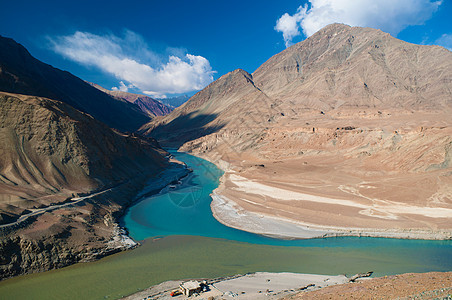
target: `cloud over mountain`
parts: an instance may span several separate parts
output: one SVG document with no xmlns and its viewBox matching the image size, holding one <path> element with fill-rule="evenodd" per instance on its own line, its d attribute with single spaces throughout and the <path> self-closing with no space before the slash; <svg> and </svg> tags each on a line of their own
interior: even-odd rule
<svg viewBox="0 0 452 300">
<path fill-rule="evenodd" d="M 141 36 L 131 31 L 125 31 L 123 37 L 112 35 L 98 35 L 91 33 L 78 31 L 71 35 L 50 38 L 52 49 L 66 58 L 86 66 L 92 66 L 112 75 L 120 80 L 118 89 L 123 90 L 134 87 L 151 96 L 156 96 L 168 94 L 183 93 L 201 89 L 213 81 L 213 71 L 208 60 L 201 56 L 189 54 L 184 51 L 172 51 L 173 54 L 166 56 L 160 55 L 150 50 L 147 44 Z"/>
<path fill-rule="evenodd" d="M 405 28 L 411 25 L 418 25 L 422 24 L 431 17 L 443 1 L 417 0 L 362 0 L 358 1 L 350 0 L 309 0 L 310 3 L 299 7 L 296 13 L 292 15 L 286 13 L 279 18 L 276 23 L 275 30 L 282 33 L 286 46 L 290 46 L 293 38 L 300 35 L 300 28 L 306 37 L 310 36 L 320 29 L 329 24 L 334 23 L 342 23 L 354 26 L 370 27 L 380 29 L 395 36 Z"/>
</svg>

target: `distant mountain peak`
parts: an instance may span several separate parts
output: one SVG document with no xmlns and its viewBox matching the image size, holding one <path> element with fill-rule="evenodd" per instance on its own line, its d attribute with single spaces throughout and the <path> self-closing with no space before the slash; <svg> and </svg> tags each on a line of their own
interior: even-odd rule
<svg viewBox="0 0 452 300">
<path fill-rule="evenodd" d="M 252 74 L 254 83 L 270 97 L 284 98 L 296 96 L 304 98 L 308 96 L 322 102 L 328 106 L 339 99 L 354 105 L 378 105 L 382 107 L 394 107 L 417 108 L 426 107 L 442 109 L 447 103 L 442 84 L 448 75 L 440 70 L 451 70 L 451 53 L 440 47 L 436 47 L 411 44 L 395 38 L 389 34 L 373 28 L 353 27 L 342 24 L 330 24 L 305 40 L 292 46 L 270 58 Z"/>
<path fill-rule="evenodd" d="M 151 117 L 159 116 L 163 116 L 169 114 L 173 109 L 160 101 L 145 95 L 138 94 L 121 91 L 114 91 L 106 89 L 97 84 L 92 83 L 88 82 L 89 84 L 105 93 L 118 99 L 124 100 L 134 104 L 142 111 L 146 114 Z"/>
</svg>

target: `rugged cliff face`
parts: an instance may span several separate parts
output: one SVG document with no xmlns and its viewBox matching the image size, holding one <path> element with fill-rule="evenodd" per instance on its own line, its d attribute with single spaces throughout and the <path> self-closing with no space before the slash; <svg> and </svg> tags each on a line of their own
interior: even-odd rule
<svg viewBox="0 0 452 300">
<path fill-rule="evenodd" d="M 45 271 L 66 266 L 79 262 L 91 261 L 116 252 L 135 247 L 137 244 L 126 236 L 124 231 L 117 225 L 117 219 L 123 212 L 126 207 L 132 203 L 136 194 L 146 182 L 145 178 L 139 178 L 135 181 L 127 183 L 98 196 L 90 198 L 73 206 L 58 207 L 54 210 L 45 212 L 35 217 L 29 218 L 25 221 L 9 226 L 0 226 L 0 280 L 19 275 Z"/>
<path fill-rule="evenodd" d="M 39 97 L 0 93 L 0 244 L 1 278 L 60 267 L 79 261 L 93 259 L 134 245 L 125 242 L 115 221 L 133 200 L 135 195 L 148 181 L 170 166 L 166 154 L 154 140 L 126 134 L 111 129 L 102 123 L 62 102 Z M 37 213 L 22 221 L 21 217 L 31 214 Z M 75 199 L 81 199 L 76 204 L 70 205 Z M 76 198 L 85 195 L 89 197 Z"/>
<path fill-rule="evenodd" d="M 406 43 L 378 30 L 334 24 L 326 27 L 307 39 L 272 57 L 252 74 L 237 70 L 223 76 L 167 116 L 153 121 L 142 127 L 142 131 L 168 144 L 182 146 L 182 150 L 192 151 L 222 165 L 228 170 L 218 191 L 222 196 L 234 200 L 238 207 L 257 213 L 273 215 L 309 224 L 351 228 L 422 228 L 430 230 L 445 229 L 450 230 L 450 219 L 443 213 L 451 210 L 452 200 L 451 152 L 452 74 L 452 52 L 438 46 L 423 46 Z M 299 193 L 296 200 L 275 191 L 263 197 L 264 190 L 274 190 L 277 185 Z M 440 213 L 428 216 L 422 212 L 422 207 L 436 207 Z M 255 182 L 273 186 L 259 192 L 251 187 Z M 302 200 L 301 194 L 322 196 L 309 201 Z M 400 205 L 389 209 L 390 203 Z"/>
</svg>

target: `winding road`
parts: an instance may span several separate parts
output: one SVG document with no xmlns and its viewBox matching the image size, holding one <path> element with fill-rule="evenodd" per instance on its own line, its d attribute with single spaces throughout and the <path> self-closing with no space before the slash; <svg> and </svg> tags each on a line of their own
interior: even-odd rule
<svg viewBox="0 0 452 300">
<path fill-rule="evenodd" d="M 29 209 L 31 212 L 20 216 L 17 220 L 11 223 L 0 225 L 0 228 L 4 228 L 17 225 L 31 217 L 40 215 L 46 212 L 52 211 L 60 208 L 72 206 L 81 202 L 85 200 L 99 195 L 107 192 L 110 191 L 118 186 L 119 185 L 112 187 L 86 196 L 73 198 L 68 202 L 63 203 L 58 205 L 51 205 L 47 207 L 35 209 Z"/>
</svg>

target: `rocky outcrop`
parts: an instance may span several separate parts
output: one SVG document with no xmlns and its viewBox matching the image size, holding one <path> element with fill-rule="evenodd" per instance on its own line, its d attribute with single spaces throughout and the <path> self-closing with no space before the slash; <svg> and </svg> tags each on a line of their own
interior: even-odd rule
<svg viewBox="0 0 452 300">
<path fill-rule="evenodd" d="M 22 274 L 27 270 L 26 272 L 39 272 L 59 268 L 84 260 L 91 260 L 93 255 L 92 249 L 86 249 L 84 252 L 79 249 L 74 249 L 65 242 L 65 236 L 51 236 L 44 240 L 40 239 L 36 240 L 27 239 L 19 236 L 13 236 L 15 237 L 5 238 L 0 241 L 0 256 L 2 268 L 2 278 L 7 278 Z M 98 249 L 100 255 L 105 253 L 103 248 Z M 71 233 L 69 231 L 65 231 L 66 235 Z"/>
<path fill-rule="evenodd" d="M 180 177 L 186 176 L 189 171 L 185 166 L 173 163 L 169 168 L 174 169 L 168 179 L 158 175 L 158 180 L 154 180 L 153 174 L 146 173 L 105 193 L 88 199 L 76 205 L 63 207 L 43 214 L 10 227 L 0 227 L 0 280 L 19 275 L 45 271 L 63 267 L 79 262 L 92 261 L 120 251 L 136 247 L 137 243 L 128 237 L 125 230 L 118 225 L 118 221 L 127 207 L 134 203 L 137 194 L 148 184 L 152 184 L 155 190 L 159 190 L 174 180 L 175 176 Z"/>
<path fill-rule="evenodd" d="M 68 207 L 44 214 L 26 222 L 20 223 L 11 230 L 7 227 L 1 228 L 2 236 L 0 240 L 0 279 L 59 268 L 83 261 L 91 261 L 122 250 L 135 247 L 136 243 L 127 243 L 118 238 L 121 234 L 120 229 L 116 223 L 113 215 L 120 213 L 126 206 L 126 204 L 119 205 L 121 197 L 126 197 L 131 200 L 136 192 L 141 186 L 136 181 L 134 185 L 124 186 L 102 197 L 97 197 L 73 207 Z"/>
<path fill-rule="evenodd" d="M 368 271 L 370 272 L 363 273 L 359 273 L 354 275 L 349 278 L 349 282 L 354 282 L 359 279 L 361 278 L 370 277 L 373 273 L 373 271 Z"/>
</svg>

